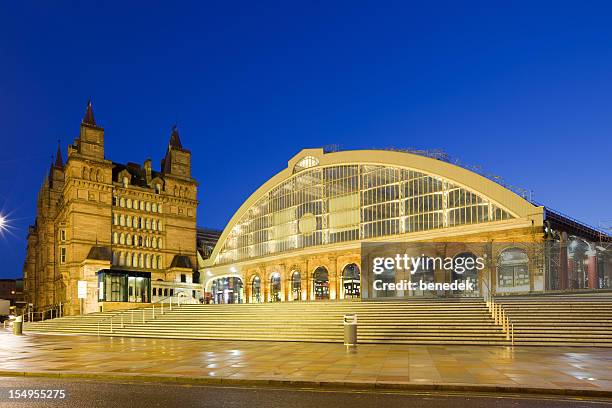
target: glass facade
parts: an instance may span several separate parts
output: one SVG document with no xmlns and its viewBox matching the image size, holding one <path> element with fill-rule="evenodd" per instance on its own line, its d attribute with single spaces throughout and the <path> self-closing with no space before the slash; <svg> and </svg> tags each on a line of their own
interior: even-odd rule
<svg viewBox="0 0 612 408">
<path fill-rule="evenodd" d="M 216 279 L 212 282 L 211 290 L 212 294 L 213 303 L 218 304 L 225 304 L 244 303 L 244 289 L 242 280 L 238 277 L 226 277 L 222 278 Z"/>
<path fill-rule="evenodd" d="M 216 259 L 218 265 L 300 248 L 379 237 L 397 235 L 457 226 L 509 219 L 513 216 L 484 197 L 440 177 L 402 168 L 377 165 L 355 164 L 328 166 L 318 166 L 310 160 L 302 164 L 291 177 L 269 191 L 247 210 L 229 233 Z"/>
<path fill-rule="evenodd" d="M 116 302 L 147 303 L 151 301 L 151 280 L 150 273 L 125 271 L 111 270 L 106 269 L 98 272 L 98 282 L 99 286 L 98 297 L 98 301 Z"/>
</svg>

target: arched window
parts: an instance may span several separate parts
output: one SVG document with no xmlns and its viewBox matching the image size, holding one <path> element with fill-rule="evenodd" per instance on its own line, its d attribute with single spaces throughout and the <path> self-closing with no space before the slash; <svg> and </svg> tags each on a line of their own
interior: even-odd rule
<svg viewBox="0 0 612 408">
<path fill-rule="evenodd" d="M 138 228 L 138 218 L 135 216 L 134 215 L 132 222 L 133 229 L 134 228 Z"/>
<path fill-rule="evenodd" d="M 150 239 L 151 238 L 147 237 L 145 239 L 145 247 L 150 247 Z"/>
<path fill-rule="evenodd" d="M 152 264 L 152 268 L 154 269 L 158 269 L 157 257 L 154 255 L 152 255 L 151 260 Z"/>
<path fill-rule="evenodd" d="M 139 209 L 139 201 L 135 199 L 134 198 L 133 205 L 133 209 L 139 210 L 137 209 Z"/>
<path fill-rule="evenodd" d="M 344 298 L 360 298 L 360 272 L 359 268 L 354 262 L 345 266 L 342 273 L 343 280 Z"/>
<path fill-rule="evenodd" d="M 125 198 L 121 197 L 120 200 L 120 207 L 125 207 Z"/>
<path fill-rule="evenodd" d="M 261 281 L 260 276 L 256 275 L 252 278 L 251 285 L 251 294 L 252 302 L 254 303 L 258 303 L 262 302 L 261 293 Z"/>
<path fill-rule="evenodd" d="M 126 237 L 126 245 L 132 245 L 132 238 L 130 234 L 128 233 Z"/>
<path fill-rule="evenodd" d="M 151 210 L 151 206 L 150 202 L 147 202 L 146 205 L 146 211 L 150 212 Z"/>
<path fill-rule="evenodd" d="M 149 254 L 146 254 L 145 257 L 145 267 L 147 268 L 151 268 L 151 258 Z"/>
<path fill-rule="evenodd" d="M 119 237 L 119 242 L 121 245 L 125 245 L 125 237 L 123 233 L 121 233 Z"/>
<path fill-rule="evenodd" d="M 157 256 L 157 261 L 158 267 L 159 269 L 163 269 L 162 260 L 161 254 Z"/>
<path fill-rule="evenodd" d="M 529 270 L 528 265 L 529 261 L 528 256 L 525 250 L 521 248 L 514 247 L 503 250 L 498 258 L 497 271 L 498 278 L 497 283 L 497 291 L 501 292 L 508 291 L 525 291 L 529 290 Z"/>
<path fill-rule="evenodd" d="M 157 205 L 158 204 L 154 203 L 152 205 L 152 212 L 156 213 L 157 211 Z"/>
<path fill-rule="evenodd" d="M 568 273 L 568 279 L 569 289 L 581 289 L 590 288 L 594 289 L 599 288 L 599 282 L 597 268 L 597 259 L 596 252 L 592 249 L 588 243 L 581 239 L 577 238 L 572 238 L 567 245 Z"/>
<path fill-rule="evenodd" d="M 151 229 L 150 226 L 151 228 L 150 220 L 148 217 L 145 221 L 145 229 L 149 230 Z"/>
<path fill-rule="evenodd" d="M 118 234 L 119 233 L 115 232 L 113 234 L 113 244 L 118 244 L 119 240 L 118 239 Z"/>
<path fill-rule="evenodd" d="M 168 296 L 168 290 L 166 287 L 164 290 L 164 296 Z"/>
<path fill-rule="evenodd" d="M 126 202 L 126 207 L 128 208 L 132 208 L 132 201 L 129 197 Z"/>
<path fill-rule="evenodd" d="M 132 226 L 132 222 L 131 217 L 130 215 L 126 215 L 126 223 L 125 221 L 126 226 L 130 227 Z"/>
<path fill-rule="evenodd" d="M 159 204 L 158 207 L 158 213 L 162 213 L 162 204 Z M 160 229 L 161 231 L 161 227 L 160 225 Z"/>
<path fill-rule="evenodd" d="M 132 266 L 132 254 L 130 253 L 126 253 L 126 266 Z"/>
<path fill-rule="evenodd" d="M 133 253 L 132 256 L 132 266 L 134 267 L 138 267 L 138 255 L 137 253 Z"/>
<path fill-rule="evenodd" d="M 313 276 L 314 284 L 314 292 L 315 300 L 322 300 L 329 299 L 329 281 L 328 272 L 326 268 L 322 266 L 315 269 Z"/>
<path fill-rule="evenodd" d="M 144 259 L 143 254 L 139 254 L 139 266 L 140 268 L 144 268 Z"/>
<path fill-rule="evenodd" d="M 154 236 L 151 240 L 151 243 L 153 248 L 157 248 L 157 240 Z"/>
<path fill-rule="evenodd" d="M 125 220 L 124 215 L 121 214 L 119 217 L 119 223 L 121 226 L 125 226 Z"/>
<path fill-rule="evenodd" d="M 292 298 L 294 301 L 297 300 L 301 300 L 301 275 L 299 271 L 293 271 L 291 275 L 291 282 Z"/>
<path fill-rule="evenodd" d="M 157 222 L 156 220 L 152 220 L 151 225 L 152 230 L 156 231 L 157 229 Z"/>
<path fill-rule="evenodd" d="M 125 254 L 124 252 L 120 252 L 119 257 L 119 264 L 120 266 L 124 266 L 125 264 Z"/>
<path fill-rule="evenodd" d="M 281 277 L 280 273 L 276 272 L 271 275 L 270 282 L 270 301 L 273 302 L 279 302 L 282 300 L 281 287 Z"/>
<path fill-rule="evenodd" d="M 162 238 L 158 238 L 158 248 L 161 249 L 162 249 Z"/>
<path fill-rule="evenodd" d="M 140 201 L 140 210 L 144 210 L 145 208 L 145 203 L 142 201 Z"/>
</svg>

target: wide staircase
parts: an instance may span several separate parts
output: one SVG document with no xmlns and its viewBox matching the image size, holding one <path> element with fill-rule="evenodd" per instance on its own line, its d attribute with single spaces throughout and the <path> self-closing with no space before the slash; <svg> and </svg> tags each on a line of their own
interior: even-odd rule
<svg viewBox="0 0 612 408">
<path fill-rule="evenodd" d="M 502 329 L 501 323 L 497 325 L 484 301 L 477 299 L 456 299 L 448 300 L 416 299 L 402 301 L 361 302 L 357 301 L 298 302 L 227 305 L 174 305 L 171 311 L 167 304 L 162 315 L 159 305 L 120 312 L 95 313 L 82 316 L 70 316 L 39 322 L 26 323 L 25 331 L 40 333 L 187 339 L 292 341 L 315 342 L 343 342 L 343 315 L 356 313 L 358 321 L 358 343 L 419 344 L 508 345 L 512 343 Z M 494 299 L 496 303 L 501 305 L 513 329 L 515 345 L 564 346 L 589 346 L 612 347 L 612 293 L 598 295 L 585 295 L 506 297 Z"/>
<path fill-rule="evenodd" d="M 501 305 L 513 326 L 514 332 L 514 341 L 516 345 L 558 346 L 563 345 L 612 347 L 612 293 L 599 293 L 601 294 L 533 296 L 498 298 L 494 300 Z"/>
<path fill-rule="evenodd" d="M 222 340 L 252 340 L 322 342 L 343 342 L 343 315 L 357 313 L 358 325 L 358 342 L 363 343 L 427 344 L 506 344 L 507 340 L 500 327 L 496 326 L 484 302 L 480 300 L 416 300 L 411 301 L 363 302 L 353 301 L 297 302 L 227 305 L 182 305 L 171 310 L 166 306 L 162 315 L 159 307 L 132 310 L 121 313 L 94 313 L 82 317 L 74 316 L 26 324 L 25 330 L 31 332 L 61 334 L 82 334 L 139 337 Z"/>
</svg>

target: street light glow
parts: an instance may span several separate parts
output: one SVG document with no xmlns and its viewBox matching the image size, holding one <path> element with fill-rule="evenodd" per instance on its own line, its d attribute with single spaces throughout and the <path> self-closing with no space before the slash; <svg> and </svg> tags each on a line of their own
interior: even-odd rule
<svg viewBox="0 0 612 408">
<path fill-rule="evenodd" d="M 0 214 L 0 233 L 2 233 L 6 231 L 8 226 L 7 218 L 3 215 Z"/>
</svg>

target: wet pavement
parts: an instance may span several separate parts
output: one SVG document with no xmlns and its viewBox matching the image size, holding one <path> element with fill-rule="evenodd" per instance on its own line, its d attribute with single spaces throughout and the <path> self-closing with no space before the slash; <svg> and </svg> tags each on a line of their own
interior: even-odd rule
<svg viewBox="0 0 612 408">
<path fill-rule="evenodd" d="M 0 330 L 0 372 L 25 372 L 75 374 L 81 373 L 130 374 L 136 375 L 239 380 L 302 381 L 317 383 L 386 384 L 452 384 L 536 388 L 555 390 L 587 390 L 612 392 L 612 349 L 601 348 L 460 346 L 360 345 L 353 350 L 340 344 L 318 343 L 215 341 L 82 336 L 36 335 L 14 336 L 7 331 Z"/>
</svg>

